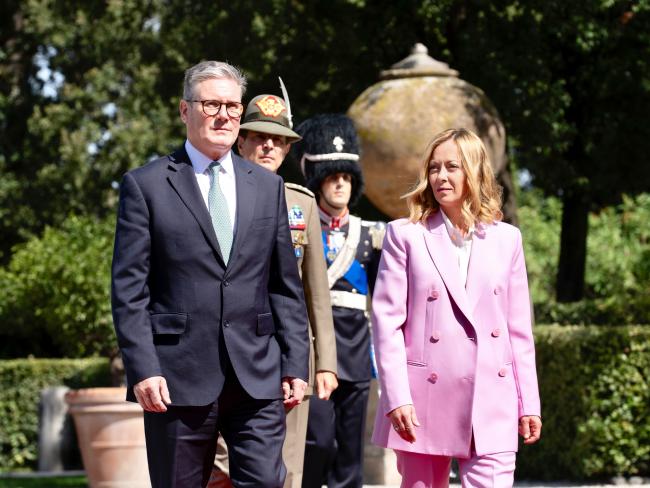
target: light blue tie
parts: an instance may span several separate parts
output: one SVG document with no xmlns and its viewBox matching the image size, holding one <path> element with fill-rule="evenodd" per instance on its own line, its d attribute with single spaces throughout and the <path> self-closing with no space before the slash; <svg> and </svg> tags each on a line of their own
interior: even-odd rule
<svg viewBox="0 0 650 488">
<path fill-rule="evenodd" d="M 219 161 L 214 161 L 209 166 L 211 174 L 211 182 L 208 197 L 208 203 L 209 211 L 220 248 L 226 266 L 228 263 L 233 241 L 233 233 L 228 206 L 224 195 L 220 187 L 219 180 L 219 172 L 221 165 Z"/>
</svg>

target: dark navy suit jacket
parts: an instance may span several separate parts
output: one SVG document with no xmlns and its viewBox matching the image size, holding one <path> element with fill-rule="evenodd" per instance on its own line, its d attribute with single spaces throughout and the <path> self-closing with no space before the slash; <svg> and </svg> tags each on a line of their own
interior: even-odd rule
<svg viewBox="0 0 650 488">
<path fill-rule="evenodd" d="M 208 210 L 201 195 L 191 163 L 185 149 L 180 150 L 127 173 L 122 180 L 112 270 L 112 302 L 114 323 L 127 374 L 128 400 L 135 401 L 132 386 L 146 378 L 160 375 L 166 378 L 173 406 L 206 405 L 216 400 L 223 387 L 229 360 L 242 387 L 255 399 L 281 398 L 281 377 L 290 376 L 307 380 L 309 347 L 304 297 L 291 241 L 282 178 L 233 154 L 237 199 L 237 210 L 234 242 L 228 265 L 224 264 Z"/>
</svg>

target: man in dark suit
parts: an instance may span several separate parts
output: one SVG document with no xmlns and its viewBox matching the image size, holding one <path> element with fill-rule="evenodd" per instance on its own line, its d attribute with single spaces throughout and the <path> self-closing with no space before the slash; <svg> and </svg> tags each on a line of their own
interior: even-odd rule
<svg viewBox="0 0 650 488">
<path fill-rule="evenodd" d="M 285 432 L 285 409 L 299 404 L 306 388 L 309 348 L 304 297 L 291 242 L 282 178 L 230 152 L 237 138 L 243 108 L 241 101 L 246 82 L 239 70 L 225 63 L 204 61 L 186 71 L 180 114 L 188 136 L 183 148 L 126 174 L 121 185 L 112 274 L 112 301 L 115 326 L 127 373 L 128 399 L 143 406 L 150 475 L 153 487 L 193 488 L 207 485 L 219 433 L 229 446 L 232 485 L 264 488 L 281 487 L 286 473 L 280 456 Z"/>
</svg>

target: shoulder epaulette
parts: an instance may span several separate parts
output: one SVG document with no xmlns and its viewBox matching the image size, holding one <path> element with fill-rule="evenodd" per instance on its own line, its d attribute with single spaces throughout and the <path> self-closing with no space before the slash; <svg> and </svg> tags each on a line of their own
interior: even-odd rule
<svg viewBox="0 0 650 488">
<path fill-rule="evenodd" d="M 285 187 L 288 188 L 298 191 L 307 195 L 311 197 L 315 197 L 315 195 L 312 191 L 305 187 L 298 184 L 289 182 L 285 182 Z"/>
<path fill-rule="evenodd" d="M 381 250 L 386 230 L 386 223 L 381 221 L 370 221 L 362 220 L 362 226 L 367 227 L 370 237 L 371 235 L 372 245 L 373 249 Z"/>
</svg>

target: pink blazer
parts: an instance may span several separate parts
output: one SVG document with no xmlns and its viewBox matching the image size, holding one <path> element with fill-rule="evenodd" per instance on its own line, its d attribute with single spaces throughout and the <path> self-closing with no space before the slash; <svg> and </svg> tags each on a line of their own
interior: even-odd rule
<svg viewBox="0 0 650 488">
<path fill-rule="evenodd" d="M 425 225 L 401 219 L 388 224 L 373 300 L 373 333 L 381 390 L 372 442 L 383 447 L 420 453 L 458 457 L 469 457 L 473 431 L 477 455 L 518 450 L 518 418 L 525 415 L 540 415 L 540 409 L 531 321 L 528 285 L 520 231 L 504 222 L 480 227 L 473 240 L 466 286 L 461 283 L 454 249 L 441 215 L 438 211 Z M 393 429 L 387 414 L 394 408 L 413 403 L 421 426 L 416 429 L 417 442 L 411 444 L 401 439 Z"/>
</svg>

